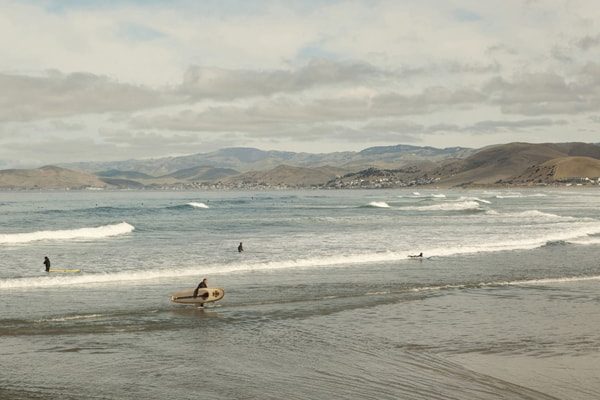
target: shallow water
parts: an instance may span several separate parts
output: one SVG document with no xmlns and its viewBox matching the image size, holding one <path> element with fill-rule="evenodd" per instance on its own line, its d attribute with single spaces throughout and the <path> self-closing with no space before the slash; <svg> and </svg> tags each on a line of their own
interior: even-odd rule
<svg viewBox="0 0 600 400">
<path fill-rule="evenodd" d="M 600 397 L 600 379 L 588 367 L 599 361 L 600 286 L 600 194 L 597 190 L 491 191 L 391 191 L 205 192 L 90 192 L 0 193 L 0 356 L 3 366 L 0 378 L 0 398 L 188 398 L 210 395 L 221 398 L 524 399 L 591 399 Z M 225 287 L 226 298 L 201 310 L 169 303 L 169 293 L 194 285 L 206 275 L 210 286 Z M 47 254 L 56 268 L 82 268 L 81 274 L 45 274 L 42 261 Z M 407 255 L 423 252 L 425 259 L 409 259 Z M 241 240 L 246 251 L 240 254 L 235 250 Z"/>
</svg>

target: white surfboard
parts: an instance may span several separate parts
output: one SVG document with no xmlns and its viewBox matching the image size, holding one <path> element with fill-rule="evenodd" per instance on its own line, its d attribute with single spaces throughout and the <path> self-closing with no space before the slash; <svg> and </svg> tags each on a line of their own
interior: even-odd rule
<svg viewBox="0 0 600 400">
<path fill-rule="evenodd" d="M 217 301 L 224 297 L 224 289 L 220 288 L 203 288 L 198 290 L 196 297 L 194 297 L 194 289 L 187 289 L 176 292 L 172 294 L 170 300 L 175 303 L 182 304 L 194 304 L 199 305 L 205 303 Z"/>
</svg>

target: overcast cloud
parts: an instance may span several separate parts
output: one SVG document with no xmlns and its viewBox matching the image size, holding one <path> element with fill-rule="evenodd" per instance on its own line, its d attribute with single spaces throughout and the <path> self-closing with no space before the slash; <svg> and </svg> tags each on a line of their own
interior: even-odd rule
<svg viewBox="0 0 600 400">
<path fill-rule="evenodd" d="M 110 1 L 64 2 L 58 0 L 4 1 L 0 25 L 0 167 L 31 166 L 62 162 L 156 157 L 210 151 L 227 146 L 251 146 L 266 149 L 315 152 L 357 150 L 374 145 L 413 144 L 440 147 L 457 146 L 476 147 L 512 141 L 598 141 L 600 95 L 600 5 L 584 0 L 481 2 L 469 0 L 437 1 L 317 1 L 292 3 L 283 1 L 174 2 Z"/>
</svg>

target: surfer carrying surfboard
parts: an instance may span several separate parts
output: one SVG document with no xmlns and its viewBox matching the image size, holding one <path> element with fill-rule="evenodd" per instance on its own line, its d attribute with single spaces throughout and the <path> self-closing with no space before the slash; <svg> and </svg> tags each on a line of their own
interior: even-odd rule
<svg viewBox="0 0 600 400">
<path fill-rule="evenodd" d="M 193 297 L 196 298 L 198 294 L 199 289 L 203 288 L 207 288 L 207 278 L 204 278 L 199 284 L 196 288 L 193 293 Z"/>
<path fill-rule="evenodd" d="M 45 255 L 43 264 L 45 265 L 45 271 L 48 272 L 50 271 L 51 262 L 47 256 L 46 257 Z"/>
</svg>

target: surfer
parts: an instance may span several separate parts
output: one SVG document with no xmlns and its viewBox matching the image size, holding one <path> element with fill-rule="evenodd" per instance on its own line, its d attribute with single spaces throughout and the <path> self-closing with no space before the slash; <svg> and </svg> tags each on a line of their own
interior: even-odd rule
<svg viewBox="0 0 600 400">
<path fill-rule="evenodd" d="M 240 253 L 244 251 L 242 244 L 242 242 L 240 242 L 238 248 L 238 252 L 240 252 Z"/>
<path fill-rule="evenodd" d="M 50 271 L 51 262 L 47 256 L 45 256 L 44 259 L 43 263 L 45 266 L 45 271 L 48 272 Z"/>
<path fill-rule="evenodd" d="M 203 288 L 207 288 L 207 278 L 204 278 L 198 285 L 194 291 L 193 296 L 195 298 L 197 297 L 199 289 Z"/>
<path fill-rule="evenodd" d="M 410 255 L 407 257 L 414 258 L 421 258 L 423 257 L 423 253 L 421 252 L 420 254 L 416 255 Z"/>
</svg>

